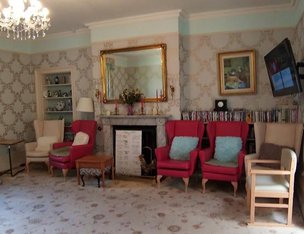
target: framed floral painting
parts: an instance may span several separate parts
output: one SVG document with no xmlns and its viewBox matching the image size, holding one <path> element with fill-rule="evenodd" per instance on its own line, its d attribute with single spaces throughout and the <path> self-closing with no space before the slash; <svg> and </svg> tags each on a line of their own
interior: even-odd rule
<svg viewBox="0 0 304 234">
<path fill-rule="evenodd" d="M 252 94 L 256 93 L 256 82 L 255 59 L 255 50 L 244 50 L 242 51 L 224 52 L 218 53 L 218 71 L 219 87 L 219 91 L 220 95 L 231 95 Z"/>
</svg>

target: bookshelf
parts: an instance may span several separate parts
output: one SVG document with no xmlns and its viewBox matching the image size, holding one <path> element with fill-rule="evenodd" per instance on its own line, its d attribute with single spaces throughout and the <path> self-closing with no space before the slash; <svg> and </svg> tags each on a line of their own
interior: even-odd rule
<svg viewBox="0 0 304 234">
<path fill-rule="evenodd" d="M 249 125 L 249 130 L 246 145 L 246 153 L 255 153 L 255 146 L 254 123 L 257 122 L 281 122 L 294 123 L 298 122 L 301 118 L 299 115 L 299 112 L 297 108 L 276 108 L 278 109 L 264 110 L 255 110 L 235 109 L 231 111 L 183 111 L 181 114 L 182 120 L 202 120 L 206 124 L 211 121 L 246 121 Z M 209 145 L 209 139 L 206 130 L 203 137 L 202 147 L 206 149 Z"/>
</svg>

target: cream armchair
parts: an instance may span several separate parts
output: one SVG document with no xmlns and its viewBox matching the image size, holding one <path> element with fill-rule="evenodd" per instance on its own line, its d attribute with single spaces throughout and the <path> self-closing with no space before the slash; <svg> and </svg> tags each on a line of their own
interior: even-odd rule
<svg viewBox="0 0 304 234">
<path fill-rule="evenodd" d="M 63 142 L 64 132 L 64 120 L 34 120 L 34 126 L 36 138 L 36 142 L 25 143 L 26 159 L 26 168 L 29 173 L 29 164 L 32 162 L 43 162 L 49 167 L 49 152 L 52 148 L 53 143 L 59 142 Z"/>
<path fill-rule="evenodd" d="M 303 130 L 303 123 L 259 123 L 254 123 L 255 143 L 256 153 L 245 155 L 245 168 L 246 178 L 248 175 L 248 160 L 255 159 L 259 158 L 260 148 L 263 143 L 270 143 L 278 145 L 284 147 L 290 148 L 294 150 L 298 158 L 299 157 L 302 140 Z M 279 154 L 276 158 L 280 158 Z"/>
</svg>

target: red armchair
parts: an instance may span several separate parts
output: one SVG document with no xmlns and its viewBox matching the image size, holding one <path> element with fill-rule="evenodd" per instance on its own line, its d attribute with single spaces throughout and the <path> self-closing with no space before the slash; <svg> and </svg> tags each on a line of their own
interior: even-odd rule
<svg viewBox="0 0 304 234">
<path fill-rule="evenodd" d="M 74 134 L 81 132 L 88 134 L 88 143 L 79 145 L 73 145 L 72 146 L 73 142 L 65 142 L 57 143 L 53 144 L 53 150 L 49 154 L 49 162 L 51 174 L 53 175 L 53 167 L 57 168 L 62 169 L 63 174 L 65 179 L 69 169 L 75 168 L 75 161 L 80 158 L 84 156 L 88 155 L 92 153 L 94 148 L 96 135 L 96 129 L 97 125 L 96 121 L 92 120 L 77 120 L 72 123 L 71 129 Z"/>
<path fill-rule="evenodd" d="M 202 180 L 203 194 L 205 191 L 205 186 L 208 180 L 230 181 L 233 186 L 234 190 L 234 196 L 236 196 L 237 186 L 238 188 L 238 182 L 242 173 L 243 169 L 245 153 L 245 146 L 249 128 L 246 122 L 237 122 L 209 122 L 207 125 L 207 131 L 210 143 L 210 147 L 202 150 L 199 153 L 199 157 L 201 162 L 202 176 Z M 235 161 L 226 161 L 224 162 L 219 160 L 214 157 L 216 145 L 216 137 L 238 137 L 241 139 L 240 148 L 241 148 L 238 154 L 236 153 L 237 157 Z M 232 147 L 230 144 L 228 148 Z"/>
<path fill-rule="evenodd" d="M 165 127 L 167 135 L 167 139 L 168 145 L 163 147 L 156 148 L 155 153 L 157 161 L 157 183 L 159 187 L 162 176 L 182 177 L 185 184 L 185 191 L 187 192 L 189 182 L 189 178 L 193 173 L 195 169 L 197 161 L 198 152 L 201 147 L 201 143 L 204 131 L 204 125 L 201 121 L 181 120 L 174 120 L 166 122 Z M 178 137 L 179 136 L 194 137 L 198 137 L 198 142 L 195 149 L 190 152 L 190 158 L 187 160 L 181 160 L 171 159 L 169 156 L 174 137 Z"/>
</svg>

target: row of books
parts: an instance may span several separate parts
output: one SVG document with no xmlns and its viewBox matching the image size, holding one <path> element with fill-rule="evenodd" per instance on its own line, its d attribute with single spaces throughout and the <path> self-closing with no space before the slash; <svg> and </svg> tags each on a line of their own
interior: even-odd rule
<svg viewBox="0 0 304 234">
<path fill-rule="evenodd" d="M 288 108 L 284 109 L 260 110 L 247 110 L 241 109 L 243 110 L 222 111 L 216 112 L 218 111 L 182 111 L 182 120 L 202 120 L 203 122 L 216 121 L 245 121 L 249 123 L 260 122 L 299 122 L 300 120 L 298 110 L 295 108 Z"/>
</svg>

